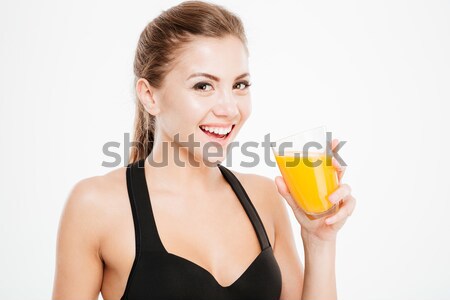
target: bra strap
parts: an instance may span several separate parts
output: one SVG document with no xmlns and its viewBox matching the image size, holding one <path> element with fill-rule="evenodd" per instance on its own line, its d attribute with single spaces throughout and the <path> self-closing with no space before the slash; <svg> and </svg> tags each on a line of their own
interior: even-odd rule
<svg viewBox="0 0 450 300">
<path fill-rule="evenodd" d="M 245 190 L 235 175 L 228 169 L 219 163 L 218 166 L 225 178 L 231 186 L 245 210 L 255 230 L 262 250 L 266 249 L 266 248 L 271 246 L 270 242 L 267 235 L 266 231 L 260 218 L 254 206 Z"/>
</svg>

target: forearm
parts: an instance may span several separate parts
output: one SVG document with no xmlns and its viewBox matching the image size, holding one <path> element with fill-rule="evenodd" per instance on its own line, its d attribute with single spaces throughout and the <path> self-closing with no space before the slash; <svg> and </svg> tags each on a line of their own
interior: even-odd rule
<svg viewBox="0 0 450 300">
<path fill-rule="evenodd" d="M 302 237 L 305 256 L 305 269 L 303 287 L 302 300 L 308 300 L 312 299 L 317 300 L 333 300 L 337 299 L 336 285 L 335 268 L 336 241 L 322 241 L 312 237 L 307 234 L 302 232 Z"/>
</svg>

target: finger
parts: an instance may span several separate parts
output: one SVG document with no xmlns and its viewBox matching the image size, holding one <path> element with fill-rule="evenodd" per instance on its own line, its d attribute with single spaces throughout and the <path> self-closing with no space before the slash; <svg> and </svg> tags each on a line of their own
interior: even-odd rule
<svg viewBox="0 0 450 300">
<path fill-rule="evenodd" d="M 282 176 L 276 176 L 275 178 L 275 182 L 279 193 L 283 196 L 290 194 L 290 193 L 286 184 Z"/>
<path fill-rule="evenodd" d="M 338 177 L 339 181 L 340 181 L 345 172 L 346 166 L 341 166 L 339 162 L 336 160 L 334 156 L 332 158 L 332 163 L 335 168 L 336 168 L 338 175 Z M 334 150 L 339 143 L 339 140 L 337 139 L 333 139 L 331 143 L 331 146 L 333 152 Z"/>
<path fill-rule="evenodd" d="M 332 203 L 336 203 L 340 200 L 345 198 L 346 196 L 351 194 L 351 189 L 349 185 L 347 184 L 340 184 L 338 188 L 330 195 L 328 196 L 328 200 Z"/>
<path fill-rule="evenodd" d="M 331 147 L 333 151 L 335 147 L 339 144 L 339 140 L 337 139 L 333 139 L 331 143 Z"/>
<path fill-rule="evenodd" d="M 329 225 L 340 222 L 351 216 L 354 210 L 356 203 L 356 199 L 352 196 L 350 195 L 346 198 L 345 198 L 342 206 L 336 214 L 330 217 L 325 220 L 325 223 Z"/>
<path fill-rule="evenodd" d="M 337 159 L 334 158 L 336 157 L 332 157 L 332 164 L 335 169 L 336 169 L 338 177 L 339 182 L 340 181 L 344 174 L 346 169 L 346 166 L 341 166 Z"/>
<path fill-rule="evenodd" d="M 309 220 L 307 219 L 311 218 L 307 215 L 305 213 L 299 205 L 295 200 L 291 194 L 282 176 L 278 176 L 275 178 L 275 182 L 277 186 L 278 191 L 281 195 L 286 201 L 291 208 L 293 213 L 299 224 L 306 224 Z"/>
<path fill-rule="evenodd" d="M 288 188 L 283 178 L 284 177 L 278 176 L 275 178 L 275 182 L 279 193 L 285 198 L 289 205 L 293 210 L 295 212 L 302 210 L 300 208 L 290 193 Z"/>
</svg>

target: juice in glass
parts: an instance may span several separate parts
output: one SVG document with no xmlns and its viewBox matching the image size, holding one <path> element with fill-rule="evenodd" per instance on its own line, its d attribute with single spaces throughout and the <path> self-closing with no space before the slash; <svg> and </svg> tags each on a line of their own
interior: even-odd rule
<svg viewBox="0 0 450 300">
<path fill-rule="evenodd" d="M 338 179 L 336 170 L 331 163 L 331 158 L 327 161 L 326 142 L 325 129 L 324 126 L 305 131 L 278 141 L 272 148 L 279 169 L 293 198 L 307 215 L 312 219 L 319 218 L 333 213 L 337 211 L 339 206 L 330 202 L 327 197 L 338 188 Z M 288 147 L 278 147 L 283 143 L 290 143 Z"/>
<path fill-rule="evenodd" d="M 283 155 L 274 155 L 281 173 L 293 197 L 306 213 L 314 215 L 320 214 L 331 209 L 334 205 L 328 200 L 328 196 L 338 188 L 338 182 L 336 172 L 333 166 L 326 166 L 326 157 L 323 153 L 315 156 L 310 154 L 309 157 L 310 164 L 304 158 L 301 153 L 287 153 Z M 315 167 L 311 165 L 320 158 L 321 164 Z"/>
</svg>

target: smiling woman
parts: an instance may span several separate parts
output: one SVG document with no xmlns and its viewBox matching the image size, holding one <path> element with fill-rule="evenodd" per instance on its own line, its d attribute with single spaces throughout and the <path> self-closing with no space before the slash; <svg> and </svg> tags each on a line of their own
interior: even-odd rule
<svg viewBox="0 0 450 300">
<path fill-rule="evenodd" d="M 223 146 L 235 136 L 247 119 L 251 111 L 251 102 L 249 86 L 248 55 L 242 29 L 231 24 L 224 23 L 222 27 L 204 28 L 207 35 L 191 36 L 188 41 L 171 46 L 173 50 L 163 51 L 156 60 L 149 57 L 157 54 L 149 52 L 141 53 L 138 48 L 135 64 L 136 88 L 138 99 L 134 138 L 140 146 L 132 150 L 131 162 L 146 158 L 150 153 L 155 160 L 163 159 L 159 145 L 165 142 L 171 142 L 178 133 L 179 141 L 187 141 L 190 134 L 200 146 L 191 149 L 193 157 L 198 161 L 202 160 L 202 150 L 207 142 L 216 142 Z M 153 61 L 159 64 L 167 60 L 168 68 L 157 75 L 150 72 L 158 66 L 146 66 Z M 152 34 L 146 33 L 141 36 L 140 44 L 143 49 L 151 49 L 152 39 L 146 40 Z M 171 51 L 177 52 L 173 61 L 162 56 L 168 56 Z M 144 32 L 154 30 L 150 25 Z M 164 31 L 169 36 L 171 31 Z M 223 160 L 224 156 L 217 159 Z M 143 61 L 138 60 L 146 57 Z"/>
<path fill-rule="evenodd" d="M 96 299 L 101 291 L 104 299 L 216 299 L 220 300 L 237 299 L 335 299 L 334 259 L 335 235 L 355 206 L 348 186 L 342 186 L 336 193 L 338 200 L 345 200 L 340 211 L 331 222 L 309 220 L 293 201 L 282 178 L 275 182 L 262 176 L 231 171 L 220 164 L 226 158 L 226 148 L 245 123 L 251 112 L 250 78 L 247 43 L 243 26 L 239 17 L 220 6 L 200 1 L 186 1 L 165 11 L 146 26 L 139 38 L 134 63 L 136 95 L 136 112 L 134 128 L 136 147 L 132 150 L 128 166 L 112 171 L 105 175 L 84 179 L 75 186 L 64 208 L 58 233 L 57 260 L 53 294 L 53 300 Z M 306 273 L 300 261 L 283 197 L 287 200 L 301 225 L 305 249 Z M 222 150 L 213 160 L 204 151 L 211 143 Z M 152 163 L 165 160 L 165 167 L 157 167 Z M 186 141 L 193 142 L 196 147 L 184 147 Z"/>
<path fill-rule="evenodd" d="M 132 150 L 130 163 L 147 157 L 153 149 L 153 143 L 157 143 L 171 138 L 175 132 L 181 128 L 186 130 L 180 133 L 180 140 L 190 133 L 198 134 L 199 125 L 215 129 L 232 127 L 236 133 L 249 115 L 251 110 L 249 86 L 248 54 L 247 41 L 242 23 L 238 17 L 220 6 L 201 2 L 187 1 L 167 11 L 148 24 L 142 33 L 139 40 L 134 65 L 134 70 L 136 77 L 136 90 L 138 94 L 134 139 L 138 146 Z M 219 141 L 209 134 L 207 139 L 203 138 L 203 142 L 210 140 Z M 192 127 L 187 126 L 196 121 L 202 123 Z M 203 145 L 196 148 L 198 153 Z M 151 90 L 151 95 L 145 92 Z"/>
</svg>

